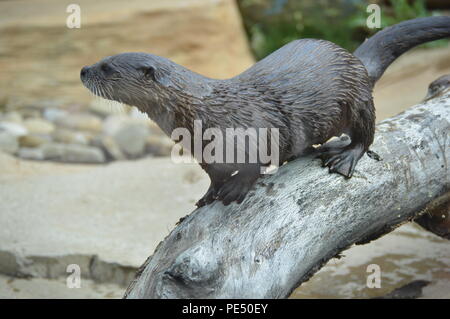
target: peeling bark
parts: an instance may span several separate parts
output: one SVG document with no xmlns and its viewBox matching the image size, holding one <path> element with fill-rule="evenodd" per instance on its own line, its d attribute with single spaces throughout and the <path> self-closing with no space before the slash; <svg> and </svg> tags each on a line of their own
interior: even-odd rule
<svg viewBox="0 0 450 319">
<path fill-rule="evenodd" d="M 372 149 L 383 159 L 379 162 L 366 156 L 359 161 L 354 176 L 348 180 L 321 167 L 320 160 L 307 157 L 296 160 L 281 167 L 276 174 L 264 177 L 241 205 L 233 204 L 225 207 L 219 201 L 198 209 L 184 218 L 157 248 L 154 254 L 145 262 L 125 294 L 125 298 L 286 298 L 329 260 L 356 243 L 365 243 L 375 239 L 423 213 L 427 205 L 450 191 L 449 161 L 450 157 L 450 94 L 415 106 L 404 112 L 378 124 Z"/>
</svg>

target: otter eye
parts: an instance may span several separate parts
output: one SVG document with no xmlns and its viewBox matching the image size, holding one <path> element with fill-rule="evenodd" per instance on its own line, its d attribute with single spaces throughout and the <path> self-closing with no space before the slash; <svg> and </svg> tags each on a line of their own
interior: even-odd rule
<svg viewBox="0 0 450 319">
<path fill-rule="evenodd" d="M 101 71 L 106 75 L 109 76 L 113 74 L 114 73 L 114 69 L 108 64 L 106 63 L 102 63 L 100 66 Z"/>
</svg>

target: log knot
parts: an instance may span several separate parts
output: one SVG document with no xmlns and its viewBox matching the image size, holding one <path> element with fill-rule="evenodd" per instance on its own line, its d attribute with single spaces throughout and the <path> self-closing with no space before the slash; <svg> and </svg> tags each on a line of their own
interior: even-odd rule
<svg viewBox="0 0 450 319">
<path fill-rule="evenodd" d="M 200 245 L 189 249 L 179 254 L 173 263 L 163 274 L 163 280 L 167 283 L 171 290 L 186 290 L 186 288 L 192 288 L 191 291 L 200 289 L 203 293 L 208 292 L 213 293 L 216 287 L 220 286 L 220 278 L 223 278 L 222 273 L 222 267 L 215 256 L 212 250 Z"/>
</svg>

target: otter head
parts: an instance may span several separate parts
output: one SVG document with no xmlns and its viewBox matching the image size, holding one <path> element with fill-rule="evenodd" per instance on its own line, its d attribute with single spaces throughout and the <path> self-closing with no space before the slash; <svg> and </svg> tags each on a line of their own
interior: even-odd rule
<svg viewBox="0 0 450 319">
<path fill-rule="evenodd" d="M 170 72 L 171 62 L 163 58 L 151 54 L 143 53 L 123 53 L 116 55 L 107 57 L 92 65 L 83 67 L 80 74 L 81 81 L 92 93 L 103 98 L 138 107 L 139 108 L 145 108 L 153 104 L 157 104 L 163 96 L 167 95 L 169 89 L 172 84 L 170 80 Z"/>
</svg>

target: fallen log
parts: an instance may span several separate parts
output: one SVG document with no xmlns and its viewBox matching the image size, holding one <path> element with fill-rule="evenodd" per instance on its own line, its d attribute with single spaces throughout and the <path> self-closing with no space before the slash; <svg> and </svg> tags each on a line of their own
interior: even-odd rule
<svg viewBox="0 0 450 319">
<path fill-rule="evenodd" d="M 414 221 L 425 229 L 443 238 L 450 240 L 450 192 L 448 192 L 429 203 L 425 208 L 423 213 L 416 219 Z"/>
<path fill-rule="evenodd" d="M 181 220 L 178 225 L 158 246 L 154 253 L 142 266 L 125 294 L 125 298 L 287 298 L 292 291 L 309 278 L 329 260 L 354 244 L 364 244 L 423 214 L 428 204 L 449 192 L 450 184 L 449 164 L 450 156 L 450 94 L 415 106 L 396 116 L 378 123 L 372 150 L 382 158 L 379 162 L 365 155 L 358 164 L 354 175 L 350 180 L 321 168 L 320 160 L 307 157 L 296 160 L 281 167 L 276 174 L 265 176 L 241 205 L 233 204 L 225 207 L 219 201 L 196 210 Z"/>
</svg>

